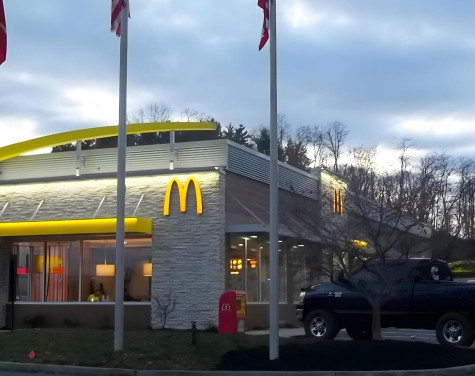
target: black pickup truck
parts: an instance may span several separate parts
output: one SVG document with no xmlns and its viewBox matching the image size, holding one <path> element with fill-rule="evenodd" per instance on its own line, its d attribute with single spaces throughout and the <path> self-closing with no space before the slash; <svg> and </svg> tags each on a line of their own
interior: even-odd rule
<svg viewBox="0 0 475 376">
<path fill-rule="evenodd" d="M 411 328 L 418 329 L 435 329 L 439 343 L 450 346 L 470 346 L 475 338 L 475 283 L 467 282 L 455 282 L 447 264 L 441 260 L 419 259 L 405 259 L 403 260 L 374 260 L 356 268 L 345 277 L 341 275 L 336 282 L 318 284 L 302 290 L 301 300 L 296 307 L 297 318 L 304 322 L 305 331 L 307 335 L 323 340 L 333 340 L 341 329 L 345 328 L 349 336 L 354 339 L 371 339 L 373 310 L 370 302 L 378 301 L 381 314 L 381 327 Z"/>
</svg>

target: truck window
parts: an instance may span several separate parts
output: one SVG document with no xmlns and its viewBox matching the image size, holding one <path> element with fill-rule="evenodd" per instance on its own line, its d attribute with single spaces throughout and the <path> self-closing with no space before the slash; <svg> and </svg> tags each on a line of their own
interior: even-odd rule
<svg viewBox="0 0 475 376">
<path fill-rule="evenodd" d="M 452 274 L 451 276 L 450 270 L 441 264 L 426 264 L 416 267 L 416 281 L 453 281 Z"/>
</svg>

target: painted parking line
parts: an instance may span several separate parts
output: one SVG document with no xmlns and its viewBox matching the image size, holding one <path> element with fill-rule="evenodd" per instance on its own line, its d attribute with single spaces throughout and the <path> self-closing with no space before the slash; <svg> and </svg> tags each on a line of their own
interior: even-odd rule
<svg viewBox="0 0 475 376">
<path fill-rule="evenodd" d="M 409 336 L 397 335 L 393 335 L 389 336 L 383 335 L 383 338 L 397 338 L 412 339 L 423 339 L 432 340 L 436 340 L 436 337 L 434 336 Z"/>
</svg>

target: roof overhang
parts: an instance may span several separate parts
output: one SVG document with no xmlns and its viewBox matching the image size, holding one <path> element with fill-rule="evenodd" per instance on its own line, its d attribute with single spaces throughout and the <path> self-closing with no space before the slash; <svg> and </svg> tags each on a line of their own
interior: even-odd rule
<svg viewBox="0 0 475 376">
<path fill-rule="evenodd" d="M 52 235 L 82 235 L 105 234 L 116 234 L 117 218 L 99 218 L 97 219 L 58 220 L 46 221 L 14 222 L 4 223 L 0 223 L 0 237 L 25 236 Z M 125 233 L 141 234 L 148 235 L 152 235 L 152 219 L 135 217 L 128 217 L 124 219 Z"/>
</svg>

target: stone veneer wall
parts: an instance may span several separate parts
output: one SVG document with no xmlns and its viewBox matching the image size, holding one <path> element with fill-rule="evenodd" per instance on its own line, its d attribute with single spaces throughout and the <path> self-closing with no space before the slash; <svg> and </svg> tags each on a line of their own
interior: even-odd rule
<svg viewBox="0 0 475 376">
<path fill-rule="evenodd" d="M 152 260 L 153 264 L 151 326 L 156 329 L 162 327 L 161 311 L 155 299 L 163 300 L 169 292 L 176 303 L 174 311 L 167 319 L 167 327 L 182 328 L 191 328 L 191 321 L 196 321 L 199 329 L 217 325 L 219 296 L 224 289 L 225 228 L 224 201 L 224 175 L 217 172 L 196 172 L 191 174 L 182 174 L 130 177 L 126 179 L 127 190 L 125 216 L 132 216 L 136 209 L 135 216 L 153 218 Z M 44 201 L 33 220 L 48 220 L 92 218 L 104 196 L 106 197 L 95 218 L 108 217 L 116 217 L 116 179 L 104 179 L 82 180 L 14 185 L 0 185 L 0 206 L 10 203 L 0 218 L 0 222 L 21 221 L 29 221 L 40 202 Z M 169 216 L 163 216 L 163 203 L 167 184 L 172 177 L 177 177 L 183 184 L 190 175 L 194 176 L 200 185 L 203 201 L 203 215 L 196 215 L 194 188 L 190 185 L 186 213 L 180 213 L 177 188 L 173 189 Z M 0 302 L 4 305 L 6 288 L 5 271 L 3 267 L 0 276 Z M 0 325 L 4 312 L 3 308 L 0 312 Z M 137 204 L 143 194 L 143 199 L 137 209 Z"/>
<path fill-rule="evenodd" d="M 176 305 L 172 314 L 167 318 L 166 327 L 190 329 L 192 321 L 196 321 L 198 329 L 204 329 L 217 325 L 219 296 L 224 291 L 225 235 L 225 220 L 224 205 L 225 201 L 224 186 L 224 175 L 217 173 L 200 182 L 203 199 L 203 212 L 202 216 L 197 216 L 194 207 L 190 206 L 186 213 L 179 213 L 176 199 L 168 217 L 161 216 L 158 222 L 154 223 L 153 248 L 152 261 L 154 265 L 152 284 L 152 328 L 161 328 L 163 324 L 163 309 L 159 308 L 158 301 L 163 305 L 169 298 L 176 299 Z"/>
</svg>

